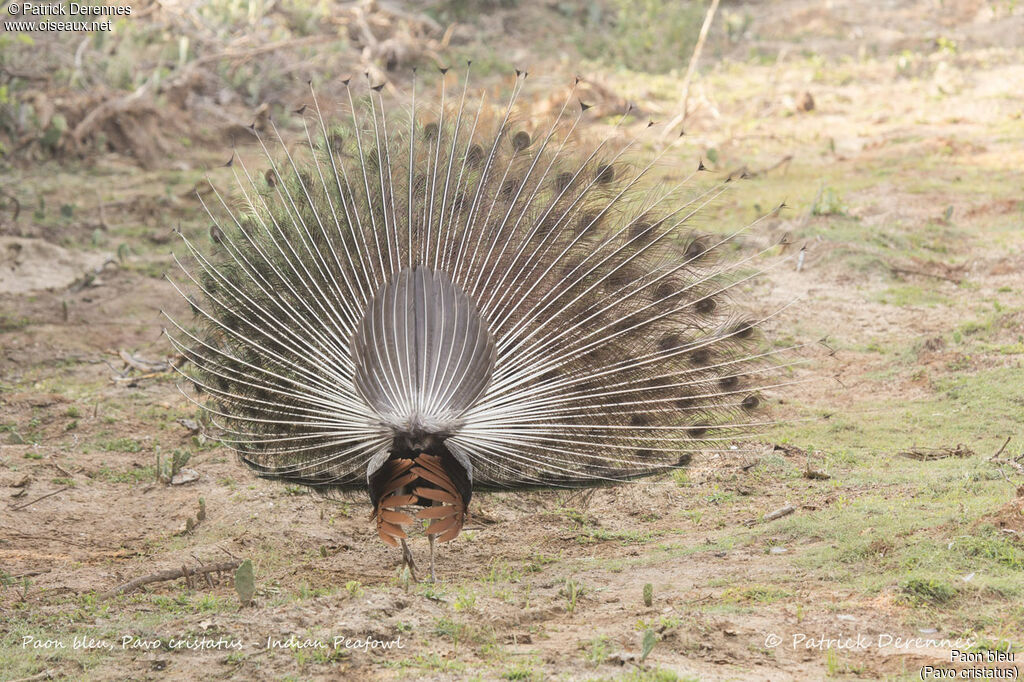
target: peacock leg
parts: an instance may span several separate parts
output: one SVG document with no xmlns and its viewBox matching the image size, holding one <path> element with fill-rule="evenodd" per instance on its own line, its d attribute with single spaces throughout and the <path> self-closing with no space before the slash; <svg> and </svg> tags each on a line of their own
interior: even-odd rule
<svg viewBox="0 0 1024 682">
<path fill-rule="evenodd" d="M 408 566 L 413 582 L 418 582 L 415 572 L 415 563 L 411 552 L 404 538 L 400 539 L 402 550 L 402 566 Z"/>
<path fill-rule="evenodd" d="M 434 552 L 435 536 L 431 534 L 428 537 L 430 552 L 430 573 L 432 582 L 436 582 L 435 565 L 434 556 Z"/>
</svg>

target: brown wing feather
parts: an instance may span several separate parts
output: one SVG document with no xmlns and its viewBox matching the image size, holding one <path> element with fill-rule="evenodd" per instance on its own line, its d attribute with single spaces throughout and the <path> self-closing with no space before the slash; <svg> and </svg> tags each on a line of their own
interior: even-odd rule
<svg viewBox="0 0 1024 682">
<path fill-rule="evenodd" d="M 389 461 L 385 466 L 389 466 L 388 478 L 382 488 L 382 493 L 373 512 L 378 534 L 382 541 L 394 547 L 398 546 L 398 539 L 407 538 L 403 526 L 415 521 L 410 515 L 403 512 L 395 511 L 396 508 L 414 502 L 415 496 L 398 494 L 401 489 L 417 479 L 417 474 L 410 472 L 415 463 L 407 458 Z"/>
<path fill-rule="evenodd" d="M 444 468 L 440 457 L 422 453 L 415 460 L 405 459 L 391 460 L 384 465 L 389 467 L 387 478 L 381 489 L 382 493 L 373 512 L 379 537 L 388 544 L 397 548 L 399 540 L 407 537 L 404 527 L 416 520 L 409 514 L 397 509 L 416 503 L 427 505 L 416 513 L 416 519 L 434 520 L 424 531 L 441 543 L 456 538 L 465 523 L 466 511 L 463 499 L 456 486 Z M 424 484 L 417 487 L 410 492 L 402 492 L 411 484 L 418 481 Z"/>
<path fill-rule="evenodd" d="M 443 467 L 441 458 L 423 452 L 415 460 L 416 465 L 411 471 L 415 473 L 425 482 L 434 484 L 437 488 L 423 486 L 415 488 L 414 493 L 423 500 L 430 500 L 434 502 L 434 506 L 428 506 L 416 513 L 418 519 L 437 519 L 424 530 L 429 535 L 435 536 L 437 542 L 445 542 L 455 538 L 460 532 L 466 520 L 466 506 L 455 484 Z"/>
<path fill-rule="evenodd" d="M 413 491 L 418 497 L 454 505 L 460 505 L 460 500 L 458 496 L 438 489 L 425 487 L 418 487 Z"/>
</svg>

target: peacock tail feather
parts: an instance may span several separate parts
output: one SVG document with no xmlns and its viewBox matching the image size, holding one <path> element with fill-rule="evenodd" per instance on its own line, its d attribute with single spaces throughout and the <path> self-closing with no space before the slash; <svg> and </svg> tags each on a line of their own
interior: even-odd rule
<svg viewBox="0 0 1024 682">
<path fill-rule="evenodd" d="M 472 94 L 468 76 L 453 96 L 444 85 L 433 109 L 421 105 L 414 88 L 411 111 L 395 111 L 372 86 L 359 98 L 347 82 L 349 117 L 326 121 L 314 91 L 301 115 L 306 144 L 290 148 L 272 120 L 270 137 L 256 133 L 266 166 L 256 169 L 235 155 L 229 169 L 238 185 L 231 196 L 216 189 L 201 198 L 211 220 L 212 249 L 182 236 L 188 255 L 179 291 L 194 292 L 195 325 L 172 321 L 171 340 L 190 363 L 188 375 L 231 449 L 262 476 L 328 489 L 361 489 L 388 459 L 395 438 L 440 439 L 452 454 L 471 463 L 473 489 L 595 485 L 651 475 L 685 465 L 694 451 L 719 448 L 763 425 L 765 394 L 794 381 L 786 369 L 800 361 L 792 347 L 771 347 L 760 330 L 767 317 L 742 314 L 731 294 L 755 276 L 758 253 L 740 257 L 729 245 L 739 232 L 718 237 L 693 230 L 694 216 L 729 189 L 728 182 L 692 189 L 700 165 L 676 183 L 651 183 L 671 144 L 642 163 L 636 150 L 644 143 L 624 133 L 624 114 L 603 141 L 588 145 L 583 129 L 590 114 L 571 94 L 551 121 L 541 126 L 518 125 L 515 114 L 525 75 L 518 73 L 510 99 L 497 112 Z"/>
</svg>

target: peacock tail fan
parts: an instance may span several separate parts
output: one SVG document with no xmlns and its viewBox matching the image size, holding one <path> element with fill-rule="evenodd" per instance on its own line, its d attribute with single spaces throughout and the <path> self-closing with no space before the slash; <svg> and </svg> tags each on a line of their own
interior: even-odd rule
<svg viewBox="0 0 1024 682">
<path fill-rule="evenodd" d="M 730 188 L 728 181 L 693 188 L 700 164 L 683 176 L 660 173 L 672 143 L 643 161 L 644 139 L 626 133 L 627 111 L 601 141 L 588 142 L 588 110 L 571 93 L 545 124 L 529 125 L 516 116 L 525 74 L 518 74 L 509 101 L 496 108 L 474 94 L 466 80 L 424 106 L 414 84 L 411 109 L 386 103 L 378 88 L 347 84 L 349 116 L 326 121 L 312 87 L 308 105 L 298 113 L 305 131 L 304 145 L 286 145 L 275 123 L 257 139 L 264 156 L 257 167 L 235 155 L 229 167 L 237 188 L 199 196 L 211 220 L 211 249 L 182 236 L 188 255 L 179 292 L 193 291 L 194 324 L 172 321 L 171 341 L 190 363 L 186 372 L 227 445 L 262 476 L 332 490 L 364 488 L 391 453 L 396 436 L 439 439 L 459 461 L 470 463 L 473 490 L 591 486 L 648 476 L 684 466 L 695 451 L 720 449 L 769 422 L 762 412 L 766 394 L 795 381 L 789 368 L 802 361 L 794 346 L 772 346 L 760 330 L 767 317 L 744 314 L 731 295 L 758 274 L 754 262 L 775 246 L 745 256 L 730 245 L 749 225 L 727 235 L 702 234 L 692 228 L 696 215 Z"/>
</svg>

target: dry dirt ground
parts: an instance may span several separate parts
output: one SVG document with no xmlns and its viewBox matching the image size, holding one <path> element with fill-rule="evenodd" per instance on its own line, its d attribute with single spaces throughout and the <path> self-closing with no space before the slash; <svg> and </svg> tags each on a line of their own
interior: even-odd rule
<svg viewBox="0 0 1024 682">
<path fill-rule="evenodd" d="M 187 306 L 161 276 L 173 266 L 171 227 L 206 230 L 191 190 L 206 168 L 225 160 L 226 145 L 185 144 L 172 161 L 147 167 L 118 154 L 13 165 L 4 181 L 3 195 L 19 197 L 20 216 L 6 202 L 0 257 L 0 679 L 604 679 L 798 680 L 837 677 L 917 679 L 923 665 L 947 665 L 958 638 L 979 653 L 1016 647 L 1016 660 L 999 666 L 1024 672 L 1024 470 L 1018 456 L 1024 447 L 1024 171 L 1024 14 L 1010 2 L 823 2 L 724 3 L 719 18 L 739 32 L 713 48 L 691 93 L 695 111 L 671 164 L 703 160 L 719 177 L 745 167 L 750 176 L 705 214 L 710 230 L 742 225 L 785 200 L 789 208 L 752 231 L 742 246 L 751 250 L 789 233 L 791 259 L 766 273 L 748 295 L 764 311 L 798 299 L 773 325 L 776 336 L 812 342 L 828 337 L 793 376 L 809 381 L 774 395 L 773 415 L 785 422 L 730 454 L 701 455 L 686 476 L 585 493 L 475 495 L 473 517 L 464 535 L 438 552 L 438 583 L 409 583 L 399 572 L 396 552 L 378 542 L 363 499 L 326 500 L 299 489 L 257 480 L 213 440 L 172 373 L 138 364 L 170 357 L 160 311 L 187 318 Z M 480 20 L 479 28 L 513 58 L 541 62 L 529 94 L 543 110 L 545 89 L 581 72 L 596 96 L 634 101 L 647 117 L 671 118 L 680 76 L 639 74 L 549 53 L 550 32 L 523 48 L 531 27 L 556 16 L 550 7 L 524 3 Z M 105 596 L 115 586 L 158 571 L 251 558 L 256 590 L 252 605 L 241 607 L 229 573 L 152 583 L 131 595 Z M 178 486 L 157 479 L 178 453 L 198 479 Z M 388 650 L 334 647 L 335 637 L 395 643 Z M 292 636 L 326 646 L 267 647 Z M 796 511 L 776 520 L 765 515 L 788 505 Z M 425 539 L 412 544 L 424 565 Z M 507 77 L 483 75 L 498 89 Z M 922 447 L 917 459 L 896 453 Z"/>
</svg>

